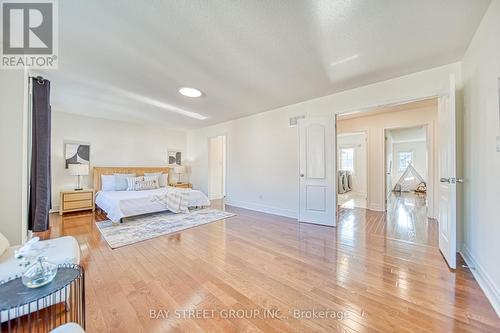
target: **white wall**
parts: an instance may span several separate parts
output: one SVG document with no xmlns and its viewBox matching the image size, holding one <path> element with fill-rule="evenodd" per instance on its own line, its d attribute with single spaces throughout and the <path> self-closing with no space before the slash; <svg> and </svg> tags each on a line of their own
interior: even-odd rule
<svg viewBox="0 0 500 333">
<path fill-rule="evenodd" d="M 226 141 L 226 168 L 226 201 L 231 204 L 258 210 L 276 213 L 286 216 L 296 216 L 297 211 L 298 183 L 296 179 L 298 175 L 298 146 L 297 129 L 288 127 L 288 112 L 269 112 L 193 131 L 188 134 L 188 157 L 192 166 L 191 182 L 196 187 L 208 194 L 208 137 L 227 134 Z"/>
<path fill-rule="evenodd" d="M 315 99 L 247 117 L 188 132 L 188 157 L 193 164 L 191 180 L 195 186 L 207 192 L 208 182 L 208 137 L 227 134 L 227 191 L 226 196 L 228 203 L 242 207 L 289 216 L 296 217 L 298 204 L 298 141 L 297 128 L 288 128 L 288 117 L 299 115 L 309 116 L 330 114 L 351 110 L 358 110 L 365 107 L 383 105 L 424 96 L 433 96 L 445 90 L 451 73 L 456 75 L 458 83 L 460 83 L 460 63 L 456 63 L 444 66 Z"/>
<path fill-rule="evenodd" d="M 496 151 L 496 138 L 500 133 L 498 82 L 500 75 L 500 1 L 493 1 L 485 15 L 469 47 L 463 60 L 464 106 L 464 191 L 464 237 L 463 252 L 470 265 L 477 267 L 473 272 L 500 316 L 500 268 L 498 256 L 500 252 L 500 153 Z"/>
<path fill-rule="evenodd" d="M 26 74 L 21 70 L 0 70 L 0 143 L 2 158 L 0 165 L 0 173 L 3 177 L 2 182 L 2 189 L 0 193 L 0 209 L 2 213 L 0 219 L 0 232 L 5 235 L 12 245 L 20 244 L 26 239 L 27 231 L 27 110 L 27 88 L 28 84 Z"/>
<path fill-rule="evenodd" d="M 76 184 L 76 177 L 68 175 L 64 162 L 64 141 L 88 142 L 91 146 L 90 157 L 90 167 L 99 166 L 165 166 L 167 162 L 167 151 L 173 149 L 183 152 L 183 160 L 185 160 L 186 142 L 186 132 L 174 130 L 155 125 L 147 124 L 142 125 L 130 123 L 83 116 L 60 112 L 52 112 L 52 206 L 54 211 L 59 208 L 59 191 L 63 188 L 74 188 Z M 84 186 L 92 187 L 92 174 L 83 178 Z"/>
<path fill-rule="evenodd" d="M 429 217 L 435 217 L 436 213 L 435 209 L 437 197 L 433 194 L 436 187 L 437 177 L 434 176 L 434 170 L 437 170 L 437 152 L 436 145 L 437 131 L 436 127 L 437 121 L 437 102 L 431 105 L 415 108 L 411 103 L 402 107 L 398 111 L 375 114 L 353 118 L 339 120 L 337 126 L 338 133 L 347 133 L 363 131 L 367 131 L 368 135 L 368 184 L 367 207 L 372 210 L 383 211 L 385 207 L 386 190 L 384 186 L 385 164 L 386 162 L 384 150 L 385 142 L 385 130 L 391 129 L 412 127 L 424 125 L 428 125 L 429 149 L 429 161 L 430 167 L 429 174 L 431 181 L 428 185 L 429 205 Z M 393 167 L 392 174 L 397 173 L 397 166 L 393 161 Z M 397 158 L 393 142 L 392 154 L 394 159 Z"/>
<path fill-rule="evenodd" d="M 337 149 L 337 162 L 338 166 L 336 170 L 340 170 L 340 148 L 354 148 L 354 172 L 352 175 L 352 191 L 362 195 L 366 196 L 367 192 L 367 160 L 366 133 L 351 133 L 353 134 L 339 135 L 337 138 L 337 144 L 339 149 Z"/>
</svg>

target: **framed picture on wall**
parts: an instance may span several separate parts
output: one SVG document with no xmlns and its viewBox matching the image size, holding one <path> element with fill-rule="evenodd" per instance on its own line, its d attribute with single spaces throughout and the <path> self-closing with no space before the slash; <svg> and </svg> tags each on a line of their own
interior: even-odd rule
<svg viewBox="0 0 500 333">
<path fill-rule="evenodd" d="M 176 151 L 170 150 L 172 151 L 168 151 L 168 164 L 172 165 L 173 164 L 181 165 L 181 155 L 182 155 L 180 151 Z"/>
<path fill-rule="evenodd" d="M 65 168 L 68 169 L 68 164 L 85 164 L 90 165 L 90 143 L 72 142 L 68 141 L 64 143 L 64 148 Z"/>
</svg>

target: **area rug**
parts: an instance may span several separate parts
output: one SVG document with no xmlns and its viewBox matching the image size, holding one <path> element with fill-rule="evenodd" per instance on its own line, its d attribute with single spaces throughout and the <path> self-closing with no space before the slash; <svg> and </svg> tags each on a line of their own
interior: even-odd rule
<svg viewBox="0 0 500 333">
<path fill-rule="evenodd" d="M 207 208 L 192 211 L 188 213 L 183 213 L 175 214 L 171 212 L 164 212 L 156 213 L 134 217 L 124 218 L 122 223 L 118 224 L 114 224 L 109 220 L 95 223 L 106 241 L 112 249 L 132 244 L 149 239 L 177 232 L 183 230 L 235 216 L 235 214 L 215 209 Z"/>
</svg>

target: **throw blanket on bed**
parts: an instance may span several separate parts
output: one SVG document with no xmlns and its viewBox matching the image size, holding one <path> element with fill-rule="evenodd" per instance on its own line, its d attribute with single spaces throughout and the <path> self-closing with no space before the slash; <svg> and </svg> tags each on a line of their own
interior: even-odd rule
<svg viewBox="0 0 500 333">
<path fill-rule="evenodd" d="M 153 198 L 154 201 L 158 201 L 166 205 L 167 209 L 175 213 L 189 213 L 188 204 L 188 191 L 184 189 L 180 189 L 171 187 L 168 187 L 164 193 L 154 195 Z"/>
</svg>

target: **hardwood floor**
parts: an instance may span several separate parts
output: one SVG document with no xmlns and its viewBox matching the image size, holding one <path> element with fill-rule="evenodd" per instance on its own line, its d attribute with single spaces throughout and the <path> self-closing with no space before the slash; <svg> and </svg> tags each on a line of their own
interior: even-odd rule
<svg viewBox="0 0 500 333">
<path fill-rule="evenodd" d="M 237 213 L 235 217 L 112 250 L 102 238 L 94 222 L 106 218 L 102 214 L 78 213 L 62 216 L 52 214 L 50 237 L 72 235 L 77 238 L 82 250 L 82 264 L 86 268 L 87 332 L 219 332 L 223 331 L 348 332 L 485 332 L 500 331 L 500 321 L 470 272 L 460 267 L 456 272 L 450 272 L 436 247 L 437 231 L 436 221 L 420 220 L 410 206 L 396 199 L 393 208 L 408 212 L 402 220 L 381 213 L 362 209 L 342 209 L 339 214 L 339 226 L 334 228 L 299 223 L 291 219 L 227 206 L 225 209 Z M 188 312 L 191 308 L 206 312 Z"/>
</svg>

